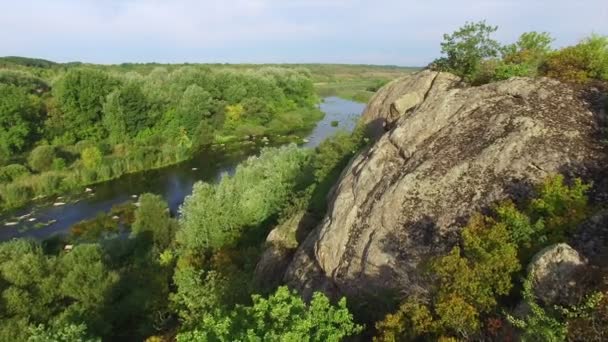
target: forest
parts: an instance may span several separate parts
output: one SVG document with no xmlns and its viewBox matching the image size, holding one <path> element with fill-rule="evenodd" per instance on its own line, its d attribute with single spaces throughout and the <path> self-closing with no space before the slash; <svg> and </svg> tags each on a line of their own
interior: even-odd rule
<svg viewBox="0 0 608 342">
<path fill-rule="evenodd" d="M 563 241 L 594 210 L 588 200 L 591 185 L 578 180 L 570 184 L 557 174 L 536 187 L 537 196 L 518 206 L 508 200 L 497 204 L 491 212 L 475 214 L 462 230 L 460 244 L 429 263 L 429 270 L 438 278 L 427 303 L 409 297 L 395 303 L 393 310 L 378 322 L 365 321 L 366 314 L 354 311 L 345 298 L 334 300 L 317 291 L 309 302 L 282 284 L 267 286 L 255 280 L 255 268 L 266 247 L 268 232 L 300 214 L 318 224 L 326 214 L 328 194 L 353 156 L 370 145 L 362 123 L 351 133 L 340 132 L 314 149 L 298 148 L 302 133 L 311 129 L 322 115 L 317 108 L 319 93 L 340 95 L 340 87 L 372 93 L 392 78 L 409 73 L 412 69 L 372 70 L 362 76 L 352 76 L 357 67 L 341 69 L 343 73 L 308 66 L 138 65 L 131 64 L 103 66 L 12 57 L 0 59 L 0 202 L 3 210 L 16 208 L 37 198 L 59 194 L 131 173 L 173 164 L 188 159 L 202 149 L 219 148 L 265 137 L 283 146 L 264 148 L 259 155 L 252 156 L 217 183 L 198 182 L 175 217 L 161 196 L 149 193 L 73 227 L 67 235 L 44 240 L 14 239 L 0 244 L 0 341 L 15 341 L 340 341 L 353 336 L 380 341 L 432 340 L 455 341 L 499 335 L 512 328 L 530 341 L 562 341 L 588 332 L 589 341 L 608 334 L 608 299 L 596 288 L 585 289 L 578 306 L 546 312 L 535 303 L 522 272 L 534 253 L 551 243 Z M 429 67 L 450 72 L 477 86 L 517 76 L 549 76 L 579 85 L 608 80 L 608 37 L 592 36 L 574 46 L 552 50 L 552 38 L 546 33 L 526 33 L 513 45 L 501 46 L 489 37 L 496 29 L 483 23 L 469 24 L 443 40 L 443 56 Z M 508 295 L 524 299 L 533 310 L 521 320 L 505 314 Z M 288 230 L 286 239 L 297 246 L 296 231 Z M 127 234 L 112 234 L 126 226 Z"/>
<path fill-rule="evenodd" d="M 133 71 L 117 72 L 105 67 L 52 65 L 31 63 L 36 67 L 13 64 L 0 70 L 1 142 L 0 151 L 1 207 L 7 209 L 17 207 L 34 198 L 58 194 L 131 173 L 164 166 L 185 160 L 202 149 L 269 136 L 287 141 L 296 139 L 298 133 L 310 130 L 322 115 L 315 107 L 318 100 L 307 70 L 268 67 L 242 71 L 193 66 L 180 67 L 170 71 L 162 67 L 156 67 L 144 74 Z"/>
</svg>

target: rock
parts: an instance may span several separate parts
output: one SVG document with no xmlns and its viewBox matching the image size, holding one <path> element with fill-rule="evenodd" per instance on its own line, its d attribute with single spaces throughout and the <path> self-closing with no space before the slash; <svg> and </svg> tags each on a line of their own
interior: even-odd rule
<svg viewBox="0 0 608 342">
<path fill-rule="evenodd" d="M 65 202 L 56 202 L 52 204 L 54 205 L 52 206 L 59 207 L 57 206 L 62 206 L 66 204 Z"/>
<path fill-rule="evenodd" d="M 280 224 L 270 232 L 266 240 L 266 247 L 256 267 L 255 272 L 254 281 L 257 287 L 263 289 L 270 291 L 280 285 L 284 274 L 298 245 L 314 227 L 316 221 L 308 214 L 304 210 L 295 214 L 284 222 Z"/>
<path fill-rule="evenodd" d="M 441 89 L 445 89 L 457 86 L 460 82 L 460 78 L 448 73 L 441 73 L 428 70 L 427 70 L 395 80 L 380 89 L 372 98 L 362 116 L 364 123 L 368 125 L 368 129 L 373 137 L 378 138 L 400 117 L 410 110 L 421 104 L 429 94 L 431 88 L 435 91 Z"/>
<path fill-rule="evenodd" d="M 86 189 L 85 187 L 85 192 L 89 193 L 94 191 L 93 190 L 93 189 L 87 187 Z"/>
<path fill-rule="evenodd" d="M 372 125 L 380 121 L 387 122 L 390 130 L 378 137 L 375 143 L 352 160 L 330 195 L 327 215 L 299 248 L 286 272 L 284 280 L 305 295 L 320 289 L 358 298 L 383 291 L 397 292 L 405 296 L 414 294 L 425 295 L 430 280 L 425 274 L 423 265 L 430 259 L 446 252 L 459 241 L 459 233 L 472 213 L 484 210 L 499 200 L 511 198 L 517 201 L 530 195 L 534 185 L 555 172 L 591 180 L 602 175 L 598 171 L 606 162 L 606 149 L 597 139 L 598 125 L 595 116 L 579 97 L 578 90 L 554 80 L 543 78 L 517 78 L 477 87 L 461 87 L 456 77 L 449 74 L 426 71 L 416 75 L 391 82 L 375 95 L 364 114 L 364 120 Z M 398 118 L 391 108 L 398 110 L 409 108 Z"/>
<path fill-rule="evenodd" d="M 15 226 L 19 224 L 19 222 L 7 222 L 3 225 L 8 226 Z"/>
<path fill-rule="evenodd" d="M 195 167 L 194 168 L 193 166 L 192 171 L 196 171 L 199 169 Z"/>
<path fill-rule="evenodd" d="M 33 222 L 37 220 L 37 218 L 30 218 L 29 217 L 28 222 Z"/>
<path fill-rule="evenodd" d="M 20 221 L 27 218 L 29 217 L 34 213 L 30 213 L 17 217 L 18 218 L 16 219 Z"/>
<path fill-rule="evenodd" d="M 528 272 L 532 278 L 532 287 L 535 295 L 541 302 L 547 306 L 552 306 L 557 304 L 564 305 L 571 305 L 575 304 L 570 299 L 577 285 L 577 273 L 585 266 L 585 262 L 578 252 L 565 243 L 561 243 L 547 247 L 535 255 L 528 267 Z"/>
</svg>

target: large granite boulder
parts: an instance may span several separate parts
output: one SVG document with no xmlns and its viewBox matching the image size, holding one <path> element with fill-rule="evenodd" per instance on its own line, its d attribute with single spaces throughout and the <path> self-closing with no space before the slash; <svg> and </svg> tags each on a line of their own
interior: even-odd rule
<svg viewBox="0 0 608 342">
<path fill-rule="evenodd" d="M 358 298 L 388 291 L 396 291 L 403 295 L 424 294 L 429 280 L 424 274 L 425 261 L 447 251 L 458 241 L 460 231 L 472 213 L 484 210 L 497 201 L 507 198 L 519 199 L 530 195 L 534 184 L 551 174 L 558 173 L 589 178 L 605 161 L 605 148 L 598 138 L 599 127 L 596 115 L 577 90 L 552 79 L 517 78 L 478 87 L 463 87 L 458 79 L 450 74 L 425 71 L 415 75 L 397 80 L 382 88 L 368 106 L 363 119 L 371 125 L 380 123 L 377 142 L 351 161 L 331 195 L 327 215 L 299 247 L 285 274 L 285 282 L 309 296 L 314 289 Z"/>
<path fill-rule="evenodd" d="M 547 247 L 536 254 L 531 262 L 528 266 L 528 273 L 531 278 L 533 291 L 536 298 L 543 304 L 550 307 L 557 304 L 564 305 L 571 305 L 576 304 L 574 295 L 576 291 L 579 273 L 582 271 L 586 263 L 576 250 L 564 243 L 560 243 Z"/>
</svg>

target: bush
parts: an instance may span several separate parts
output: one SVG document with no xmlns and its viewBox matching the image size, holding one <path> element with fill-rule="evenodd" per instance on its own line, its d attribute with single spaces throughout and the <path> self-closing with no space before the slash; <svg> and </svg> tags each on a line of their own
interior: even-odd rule
<svg viewBox="0 0 608 342">
<path fill-rule="evenodd" d="M 20 184 L 11 183 L 0 187 L 0 197 L 3 201 L 6 207 L 17 207 L 27 202 L 31 197 L 33 193 L 32 189 L 28 186 Z"/>
<path fill-rule="evenodd" d="M 580 83 L 585 83 L 592 79 L 604 80 L 608 80 L 608 36 L 593 35 L 574 46 L 567 47 L 549 55 L 547 60 L 543 66 L 543 72 L 547 76 L 559 79 L 567 82 Z"/>
<path fill-rule="evenodd" d="M 252 157 L 238 167 L 233 177 L 223 177 L 219 184 L 196 183 L 191 196 L 187 197 L 181 209 L 181 227 L 176 240 L 188 249 L 199 250 L 216 250 L 226 245 L 231 245 L 240 239 L 245 228 L 253 229 L 279 212 L 296 189 L 309 155 L 309 151 L 298 148 L 295 144 L 275 149 L 271 148 L 263 150 L 259 157 Z M 257 233 L 249 231 L 248 238 L 253 238 Z"/>
<path fill-rule="evenodd" d="M 32 179 L 33 183 L 33 187 L 35 194 L 39 195 L 46 196 L 52 195 L 58 193 L 62 187 L 63 177 L 53 172 L 47 172 L 42 174 L 41 174 Z"/>
<path fill-rule="evenodd" d="M 93 170 L 100 166 L 102 159 L 102 154 L 100 150 L 96 147 L 86 147 L 81 153 L 81 159 L 84 167 L 90 170 Z"/>
<path fill-rule="evenodd" d="M 9 183 L 17 179 L 22 176 L 30 174 L 29 170 L 24 166 L 19 164 L 11 164 L 0 168 L 0 183 Z"/>
<path fill-rule="evenodd" d="M 55 158 L 53 161 L 52 166 L 52 170 L 59 171 L 63 170 L 66 168 L 66 164 L 65 159 L 61 158 Z"/>
<path fill-rule="evenodd" d="M 34 170 L 39 172 L 46 171 L 51 169 L 55 158 L 55 151 L 53 147 L 48 145 L 41 145 L 32 150 L 28 158 L 28 163 L 30 167 Z"/>
</svg>

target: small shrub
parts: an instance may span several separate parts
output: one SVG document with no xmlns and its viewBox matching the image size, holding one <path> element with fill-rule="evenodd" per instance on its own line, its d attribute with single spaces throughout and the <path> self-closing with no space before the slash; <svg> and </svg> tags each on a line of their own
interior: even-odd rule
<svg viewBox="0 0 608 342">
<path fill-rule="evenodd" d="M 100 150 L 96 147 L 86 147 L 81 153 L 81 159 L 84 167 L 90 170 L 96 169 L 101 163 L 102 159 L 102 154 Z"/>
<path fill-rule="evenodd" d="M 585 83 L 592 79 L 604 80 L 608 80 L 608 37 L 604 36 L 593 35 L 574 46 L 567 47 L 549 55 L 543 66 L 543 72 L 547 76 L 559 79 L 567 82 L 580 83 Z"/>
<path fill-rule="evenodd" d="M 517 64 L 501 63 L 495 68 L 495 73 L 493 79 L 496 80 L 504 80 L 508 79 L 512 77 L 527 77 L 534 76 L 536 71 L 533 67 L 527 64 Z"/>
<path fill-rule="evenodd" d="M 30 174 L 29 170 L 24 166 L 19 164 L 11 164 L 0 168 L 0 183 L 9 183 L 17 179 L 22 176 Z"/>
<path fill-rule="evenodd" d="M 31 198 L 32 194 L 32 190 L 29 186 L 20 184 L 11 183 L 4 186 L 0 188 L 0 195 L 6 207 L 16 207 L 21 205 L 27 202 Z"/>
<path fill-rule="evenodd" d="M 337 127 L 339 125 L 339 121 L 334 121 L 336 120 L 332 121 L 330 122 L 332 123 L 330 123 L 332 127 Z"/>
<path fill-rule="evenodd" d="M 66 167 L 66 163 L 65 159 L 61 158 L 55 158 L 53 161 L 52 165 L 52 169 L 56 171 L 60 171 L 65 169 Z"/>
<path fill-rule="evenodd" d="M 30 167 L 34 170 L 39 172 L 46 171 L 51 169 L 55 158 L 55 151 L 53 147 L 48 145 L 41 145 L 32 150 L 28 158 L 28 163 Z"/>
<path fill-rule="evenodd" d="M 59 175 L 50 171 L 45 173 L 41 174 L 32 179 L 33 183 L 33 187 L 35 194 L 40 195 L 47 196 L 52 195 L 57 193 L 61 190 L 63 178 Z"/>
</svg>

